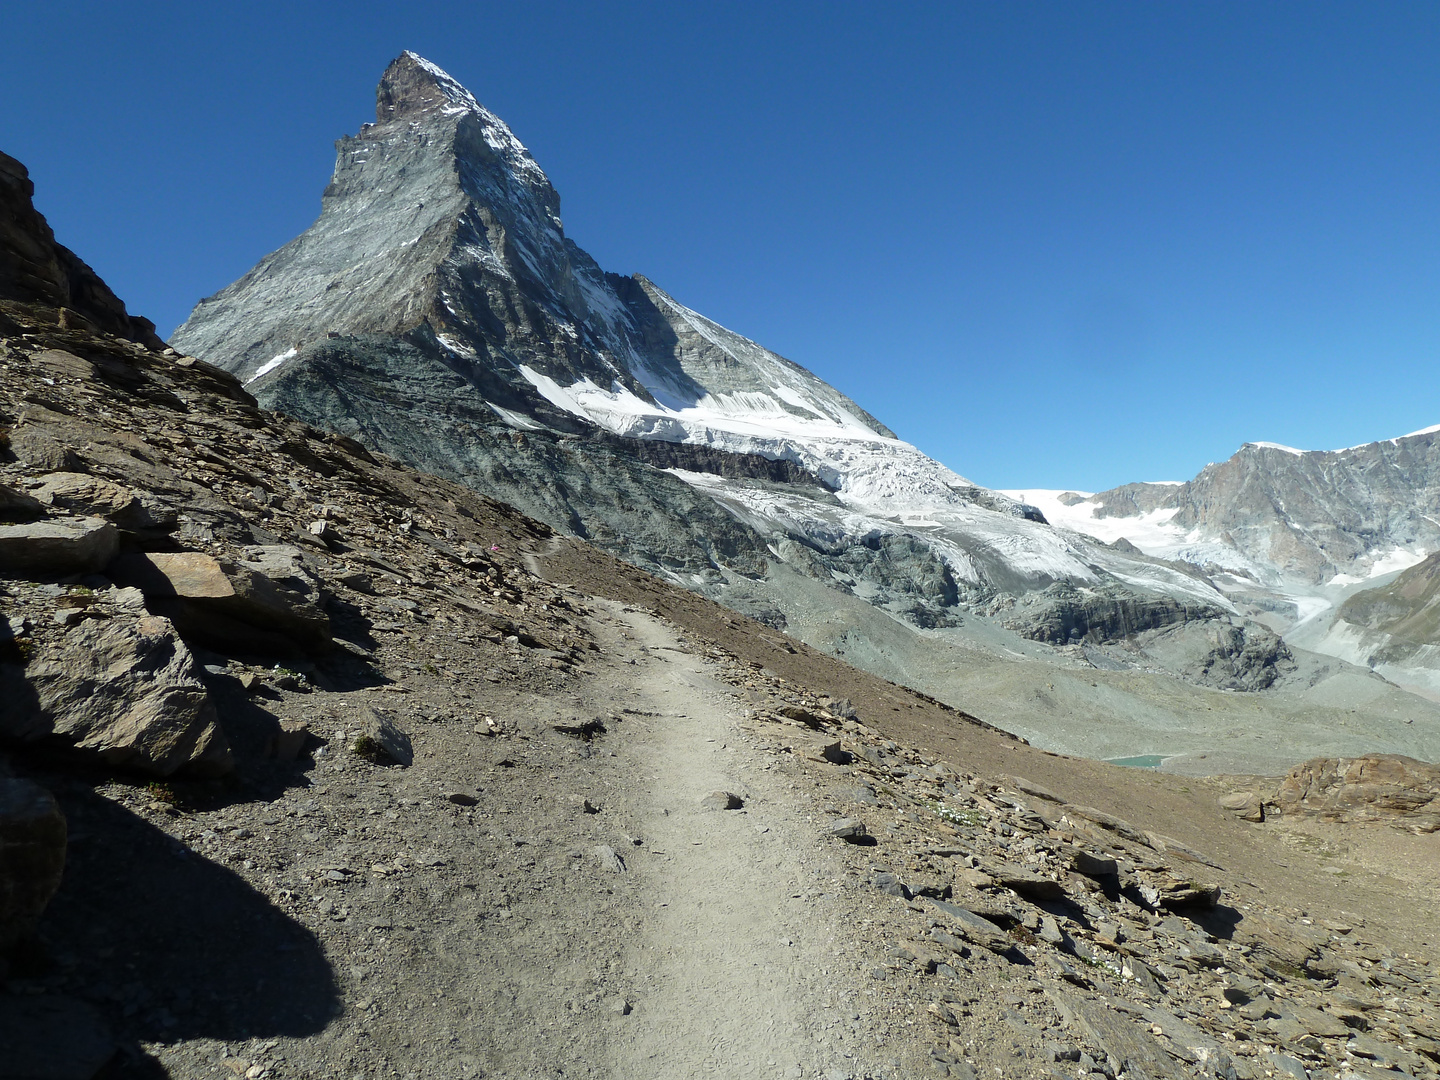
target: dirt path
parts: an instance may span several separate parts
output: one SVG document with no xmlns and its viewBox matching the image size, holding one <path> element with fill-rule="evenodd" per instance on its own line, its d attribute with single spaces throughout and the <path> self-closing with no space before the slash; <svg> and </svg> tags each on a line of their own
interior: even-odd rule
<svg viewBox="0 0 1440 1080">
<path fill-rule="evenodd" d="M 629 960 L 640 992 L 624 1036 L 615 1043 L 615 1076 L 673 1078 L 705 1076 L 788 1077 L 850 1073 L 845 1053 L 826 1030 L 825 972 L 833 963 L 835 937 L 826 904 L 815 905 L 813 882 L 827 880 L 831 871 L 816 854 L 815 826 L 799 817 L 792 786 L 743 740 L 734 696 L 707 674 L 702 660 L 676 649 L 673 633 L 652 617 L 631 611 L 618 613 L 650 658 L 639 663 L 632 708 L 641 714 L 628 742 L 640 778 L 633 811 L 645 825 L 644 844 L 630 856 L 636 873 L 643 874 L 648 913 Z M 732 791 L 746 800 L 742 811 L 706 810 L 700 802 L 715 790 Z"/>
</svg>

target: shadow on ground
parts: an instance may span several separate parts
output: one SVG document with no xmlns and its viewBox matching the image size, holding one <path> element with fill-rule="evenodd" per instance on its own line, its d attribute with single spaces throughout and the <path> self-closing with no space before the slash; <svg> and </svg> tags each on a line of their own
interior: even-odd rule
<svg viewBox="0 0 1440 1080">
<path fill-rule="evenodd" d="M 156 1063 L 138 1052 L 137 1043 L 208 1037 L 221 1040 L 309 1035 L 320 1031 L 340 1007 L 332 971 L 315 936 L 224 866 L 196 854 L 128 810 L 99 795 L 81 782 L 43 775 L 34 777 L 53 789 L 69 821 L 70 839 L 65 877 L 40 926 L 29 970 L 15 971 L 22 984 L 86 1000 L 101 1012 L 124 1049 L 114 1065 L 126 1076 L 163 1075 Z"/>
</svg>

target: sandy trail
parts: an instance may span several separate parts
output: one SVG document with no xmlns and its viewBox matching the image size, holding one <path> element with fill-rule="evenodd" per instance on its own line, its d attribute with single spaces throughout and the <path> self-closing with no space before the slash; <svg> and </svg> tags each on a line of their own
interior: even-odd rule
<svg viewBox="0 0 1440 1080">
<path fill-rule="evenodd" d="M 814 826 L 796 816 L 790 782 L 764 768 L 761 754 L 739 741 L 739 707 L 730 691 L 709 677 L 701 660 L 676 649 L 673 632 L 648 615 L 619 612 L 650 658 L 638 664 L 632 709 L 659 715 L 637 717 L 628 742 L 640 776 L 633 810 L 647 828 L 630 861 L 646 886 L 645 924 L 631 956 L 639 998 L 615 1049 L 615 1075 L 663 1080 L 702 1076 L 779 1077 L 822 1074 L 845 1058 L 823 1033 L 823 987 L 813 982 L 833 960 L 834 936 L 826 920 L 806 902 L 808 885 L 826 872 L 814 857 Z M 700 800 L 719 789 L 745 797 L 744 811 L 704 810 Z"/>
</svg>

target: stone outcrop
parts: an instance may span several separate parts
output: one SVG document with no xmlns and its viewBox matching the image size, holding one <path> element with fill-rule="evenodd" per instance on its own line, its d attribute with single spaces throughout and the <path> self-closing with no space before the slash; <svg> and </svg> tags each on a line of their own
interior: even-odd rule
<svg viewBox="0 0 1440 1080">
<path fill-rule="evenodd" d="M 329 618 L 316 601 L 315 590 L 294 573 L 289 558 L 272 550 L 256 549 L 257 561 L 228 562 L 200 552 L 130 554 L 119 559 L 112 570 L 116 582 L 141 589 L 151 610 L 170 618 L 184 636 L 226 647 L 264 651 L 278 647 L 286 652 L 285 638 L 306 647 L 323 649 L 331 646 Z M 262 571 L 277 568 L 287 576 L 277 581 Z"/>
<path fill-rule="evenodd" d="M 128 618 L 86 619 L 66 633 L 57 646 L 39 650 L 24 669 L 24 681 L 33 692 L 32 701 L 12 701 L 0 726 L 0 735 L 16 743 L 61 740 L 114 766 L 165 777 L 182 771 L 194 775 L 217 775 L 229 770 L 232 761 L 226 739 L 217 725 L 216 711 L 189 651 L 168 620 L 150 615 Z"/>
<path fill-rule="evenodd" d="M 1219 798 L 1218 805 L 1242 820 L 1258 823 L 1265 821 L 1265 804 L 1263 796 L 1251 790 L 1232 792 Z"/>
<path fill-rule="evenodd" d="M 1208 605 L 1186 603 L 1169 597 L 1138 597 L 1121 594 L 1114 588 L 1083 589 L 1062 582 L 1047 588 L 1039 596 L 1038 610 L 1025 610 L 1006 621 L 1006 625 L 1029 639 L 1056 645 L 1064 645 L 1085 641 L 1099 643 L 1121 640 L 1138 633 L 1194 621 L 1214 619 L 1221 613 Z"/>
<path fill-rule="evenodd" d="M 1274 799 L 1285 816 L 1309 816 L 1336 822 L 1382 822 L 1417 833 L 1430 833 L 1440 830 L 1440 767 L 1400 755 L 1369 755 L 1348 759 L 1316 758 L 1291 768 Z"/>
<path fill-rule="evenodd" d="M 1251 692 L 1263 691 L 1273 686 L 1279 678 L 1295 670 L 1296 663 L 1288 647 L 1280 637 L 1266 628 L 1255 624 L 1245 626 L 1215 625 L 1210 632 L 1213 646 L 1187 673 L 1195 682 L 1224 689 Z"/>
<path fill-rule="evenodd" d="M 58 324 L 79 329 L 92 329 L 155 346 L 161 345 L 150 320 L 129 315 L 124 305 L 94 272 L 71 251 L 57 243 L 49 225 L 33 205 L 34 186 L 23 164 L 0 152 L 0 249 L 6 256 L 0 260 L 0 305 L 7 301 L 55 309 Z"/>
<path fill-rule="evenodd" d="M 31 493 L 43 505 L 66 513 L 103 518 L 122 530 L 139 531 L 172 529 L 176 521 L 176 511 L 140 496 L 130 489 L 102 478 L 80 473 L 57 472 L 46 475 L 42 484 Z"/>
</svg>

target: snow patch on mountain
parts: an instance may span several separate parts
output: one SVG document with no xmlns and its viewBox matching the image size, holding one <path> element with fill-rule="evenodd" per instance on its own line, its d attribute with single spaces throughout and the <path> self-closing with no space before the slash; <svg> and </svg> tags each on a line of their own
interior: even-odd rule
<svg viewBox="0 0 1440 1080">
<path fill-rule="evenodd" d="M 246 382 L 247 384 L 276 369 L 287 361 L 298 355 L 298 350 L 295 346 L 275 356 L 260 366 Z"/>
<path fill-rule="evenodd" d="M 1265 449 L 1272 449 L 1296 456 L 1303 456 L 1307 451 L 1281 444 L 1272 442 L 1259 441 L 1245 443 L 1241 448 L 1250 447 Z"/>
<path fill-rule="evenodd" d="M 1398 547 L 1394 547 L 1378 554 L 1364 577 L 1347 574 L 1337 574 L 1330 580 L 1329 584 L 1341 586 L 1359 584 L 1385 575 L 1402 571 L 1423 561 L 1429 553 L 1423 546 L 1413 551 Z"/>
<path fill-rule="evenodd" d="M 1146 553 L 1158 557 L 1171 557 L 1174 552 L 1195 539 L 1184 530 L 1170 523 L 1178 511 L 1174 508 L 1162 509 L 1131 517 L 1094 517 L 1097 504 L 1088 500 L 1093 498 L 1094 493 L 1051 489 L 1006 489 L 1002 494 L 1037 507 L 1051 523 L 1094 537 L 1108 544 L 1125 539 Z M 1088 501 L 1075 501 L 1074 496 L 1079 496 Z"/>
</svg>

